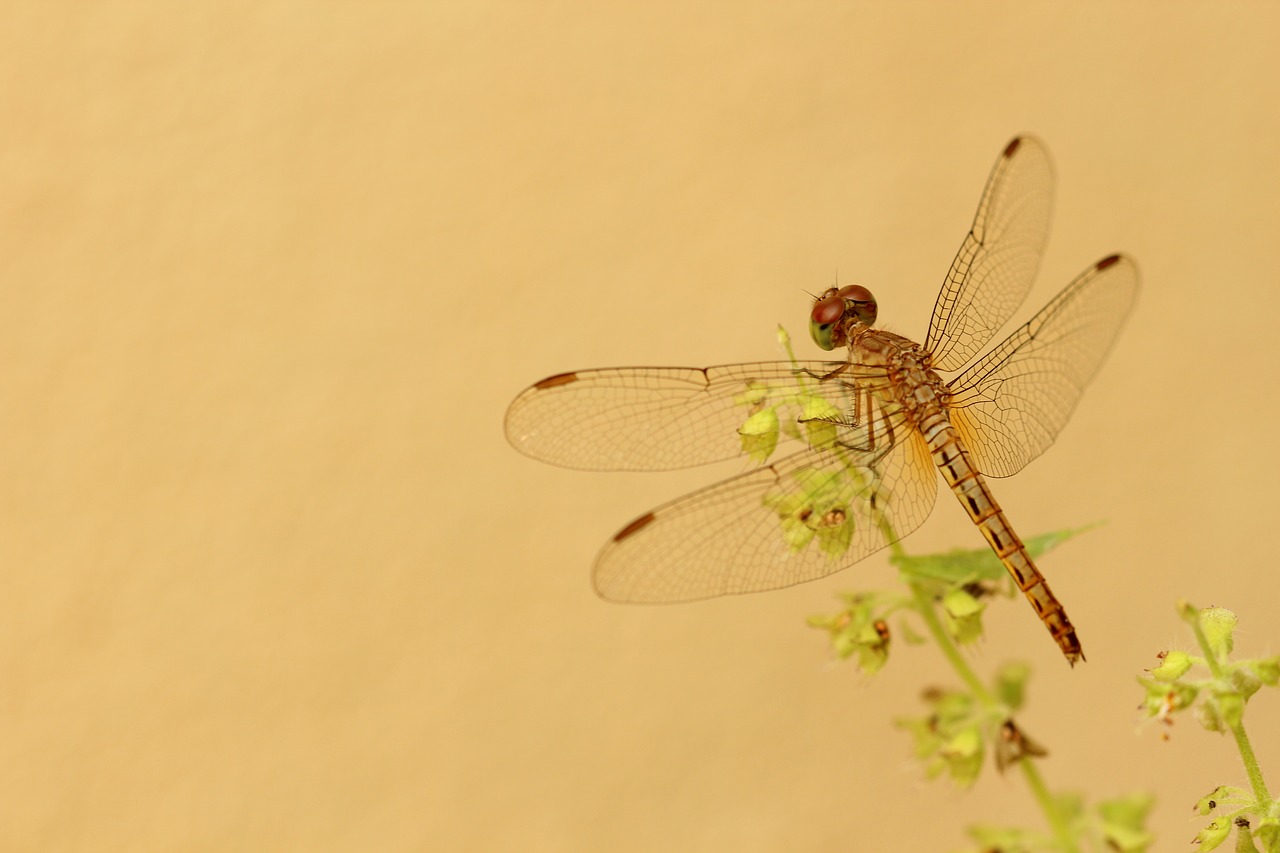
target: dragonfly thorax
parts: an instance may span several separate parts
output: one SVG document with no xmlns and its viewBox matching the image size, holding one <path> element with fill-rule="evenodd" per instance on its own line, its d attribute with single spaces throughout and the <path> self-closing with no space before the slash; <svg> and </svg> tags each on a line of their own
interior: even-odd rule
<svg viewBox="0 0 1280 853">
<path fill-rule="evenodd" d="M 824 350 L 832 350 L 847 343 L 854 332 L 853 326 L 860 325 L 868 328 L 874 325 L 877 314 L 877 304 L 874 296 L 867 288 L 857 285 L 849 285 L 841 288 L 829 288 L 815 300 L 811 313 L 810 329 L 813 340 Z"/>
</svg>

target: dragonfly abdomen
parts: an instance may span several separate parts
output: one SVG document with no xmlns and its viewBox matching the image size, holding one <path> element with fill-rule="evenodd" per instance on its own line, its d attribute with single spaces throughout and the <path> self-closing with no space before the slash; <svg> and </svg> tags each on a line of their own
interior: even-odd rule
<svg viewBox="0 0 1280 853">
<path fill-rule="evenodd" d="M 926 439 L 933 459 L 945 479 L 994 552 L 1033 607 L 1070 664 L 1084 659 L 1081 646 L 1063 606 L 1053 593 L 991 494 L 985 480 L 975 468 L 950 423 L 941 412 L 933 412 L 923 418 L 920 428 Z"/>
</svg>

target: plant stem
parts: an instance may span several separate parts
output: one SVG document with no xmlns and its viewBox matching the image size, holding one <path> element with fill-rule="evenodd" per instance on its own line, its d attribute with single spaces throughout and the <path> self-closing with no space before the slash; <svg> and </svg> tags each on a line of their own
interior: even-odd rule
<svg viewBox="0 0 1280 853">
<path fill-rule="evenodd" d="M 956 672 L 985 710 L 994 716 L 1005 712 L 967 662 L 945 628 L 935 608 L 935 603 L 920 583 L 908 581 L 915 603 L 915 608 L 938 647 Z M 1018 763 L 1031 790 L 1064 853 L 1076 853 L 1078 846 L 1032 759 L 1025 755 Z M 890 547 L 892 555 L 897 558 L 905 557 L 905 552 L 895 541 Z"/>
<path fill-rule="evenodd" d="M 1258 802 L 1265 805 L 1271 803 L 1271 799 L 1249 739 L 1242 722 L 1229 726 L 1235 739 L 1255 797 Z"/>
<path fill-rule="evenodd" d="M 1221 665 L 1214 650 L 1207 639 L 1200 621 L 1199 611 L 1196 611 L 1195 616 L 1189 620 L 1195 637 L 1205 657 L 1206 663 L 1215 679 L 1222 679 L 1224 675 Z"/>
<path fill-rule="evenodd" d="M 918 582 L 908 581 L 916 605 L 915 608 L 938 647 L 961 679 L 985 708 L 993 708 L 996 703 L 993 697 L 968 664 L 945 629 L 935 609 L 934 603 L 923 587 Z M 898 549 L 896 542 L 893 548 Z"/>
<path fill-rule="evenodd" d="M 1243 724 L 1243 707 L 1240 720 L 1233 722 L 1226 722 L 1235 740 L 1239 751 L 1256 800 L 1266 808 L 1272 802 L 1256 757 Z M 1208 641 L 1200 621 L 1199 610 L 1194 617 L 1189 620 L 1198 644 L 1203 652 L 1207 665 L 1216 680 L 1227 682 L 1226 675 L 1214 649 Z"/>
<path fill-rule="evenodd" d="M 1030 789 L 1045 815 L 1064 853 L 1076 853 L 1078 846 L 1041 776 L 1035 763 L 1027 756 L 1018 762 Z"/>
</svg>

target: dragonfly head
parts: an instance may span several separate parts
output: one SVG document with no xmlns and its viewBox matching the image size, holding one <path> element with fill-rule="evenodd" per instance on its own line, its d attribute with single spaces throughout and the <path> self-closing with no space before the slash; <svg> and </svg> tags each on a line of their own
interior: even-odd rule
<svg viewBox="0 0 1280 853">
<path fill-rule="evenodd" d="M 870 328 L 877 318 L 877 305 L 874 295 L 867 289 L 856 284 L 838 288 L 829 288 L 816 299 L 811 312 L 810 329 L 813 340 L 823 349 L 828 351 L 847 343 L 850 326 L 857 323 Z"/>
</svg>

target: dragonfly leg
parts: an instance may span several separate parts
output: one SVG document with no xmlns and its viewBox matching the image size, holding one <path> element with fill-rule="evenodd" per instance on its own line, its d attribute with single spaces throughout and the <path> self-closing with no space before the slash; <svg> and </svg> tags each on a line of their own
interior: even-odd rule
<svg viewBox="0 0 1280 853">
<path fill-rule="evenodd" d="M 848 371 L 852 366 L 851 362 L 846 361 L 844 362 L 832 362 L 836 365 L 829 372 L 823 373 L 819 373 L 807 367 L 799 368 L 796 372 L 820 381 L 828 381 L 835 378 Z"/>
</svg>

